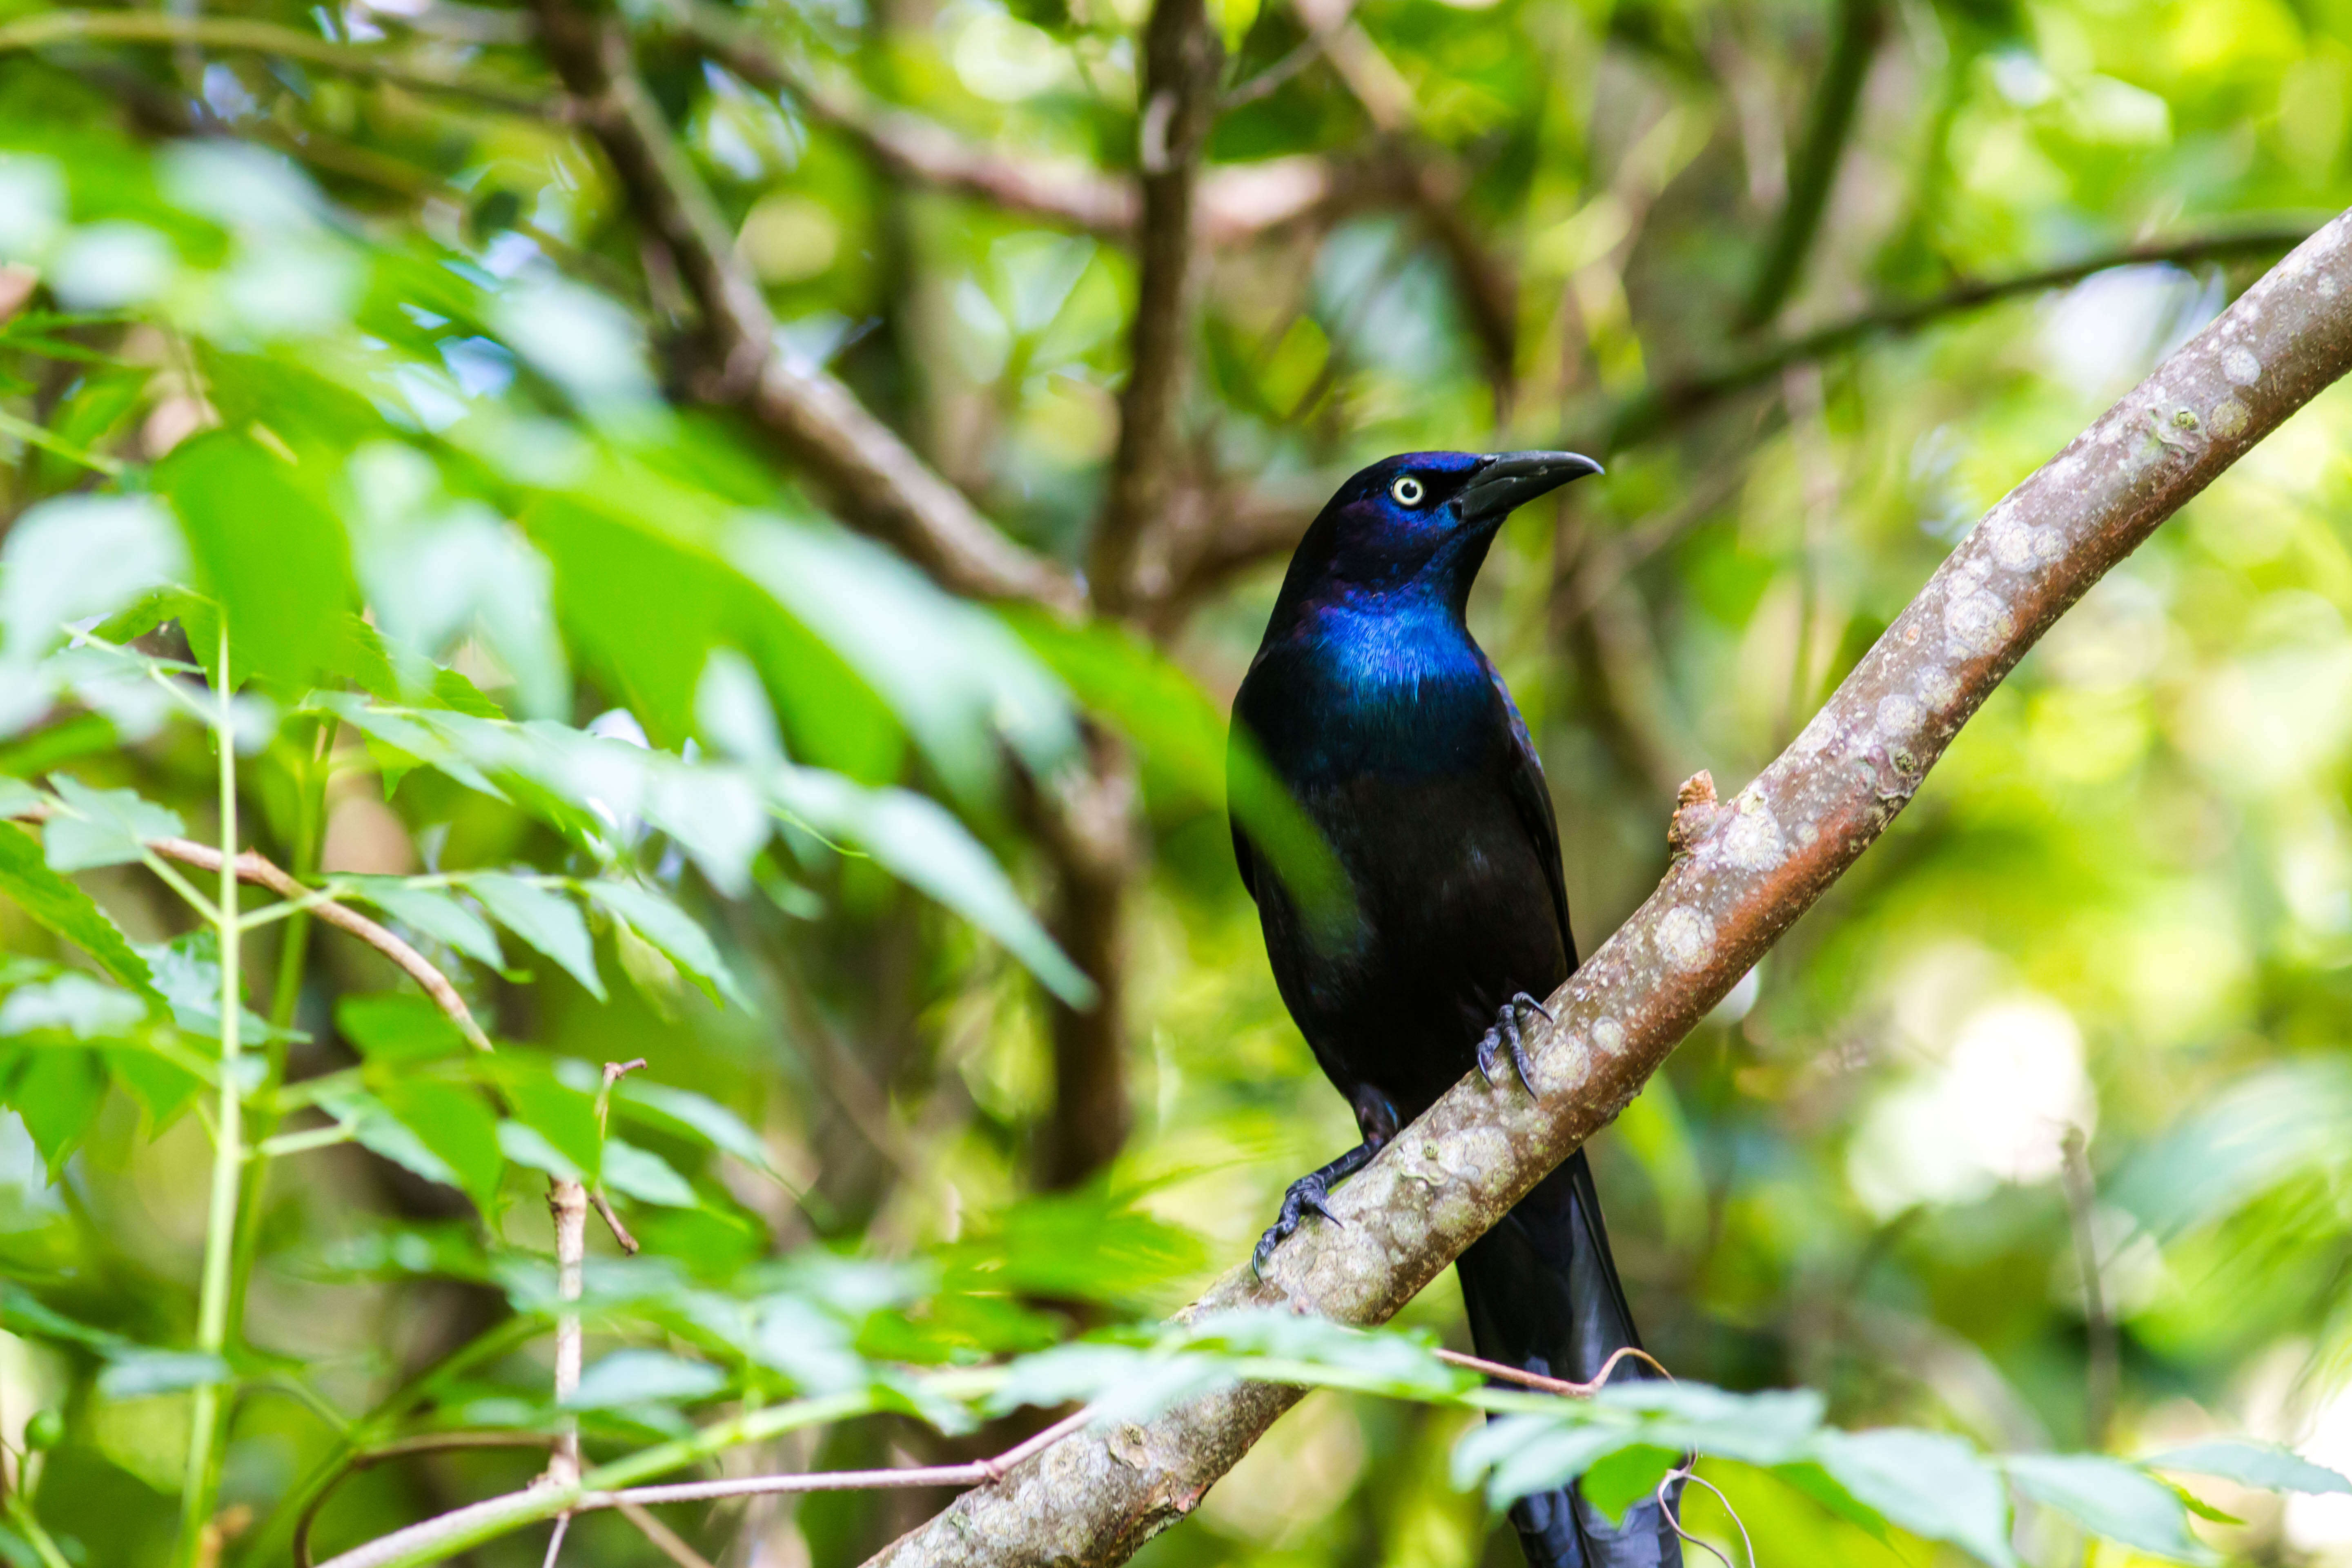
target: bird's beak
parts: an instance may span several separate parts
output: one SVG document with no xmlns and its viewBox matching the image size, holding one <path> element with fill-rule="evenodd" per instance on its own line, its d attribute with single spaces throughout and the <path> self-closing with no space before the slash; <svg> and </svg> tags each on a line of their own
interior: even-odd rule
<svg viewBox="0 0 2352 1568">
<path fill-rule="evenodd" d="M 1496 454 L 1483 458 L 1471 480 L 1459 494 L 1459 515 L 1465 523 L 1497 522 L 1517 507 L 1577 479 L 1604 472 L 1601 465 L 1589 458 L 1565 451 L 1523 451 Z"/>
</svg>

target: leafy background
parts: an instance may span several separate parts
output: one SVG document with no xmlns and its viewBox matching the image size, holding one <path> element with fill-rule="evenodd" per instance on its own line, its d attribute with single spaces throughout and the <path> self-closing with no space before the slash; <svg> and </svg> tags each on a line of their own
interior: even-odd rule
<svg viewBox="0 0 2352 1568">
<path fill-rule="evenodd" d="M 590 1374 L 574 1404 L 594 1457 L 633 1452 L 748 1403 L 838 1396 L 845 1413 L 729 1457 L 733 1470 L 942 1461 L 1001 1448 L 1092 1389 L 1148 1400 L 1268 1356 L 1328 1382 L 1144 1560 L 1156 1564 L 1516 1562 L 1492 1502 L 1611 1419 L 1623 1459 L 1593 1484 L 1627 1496 L 1693 1431 L 1764 1562 L 2352 1562 L 2352 1495 L 2263 1449 L 2208 1458 L 2197 1523 L 2145 1471 L 2053 1458 L 2249 1437 L 2352 1468 L 2352 1064 L 2342 1037 L 2352 958 L 2352 402 L 2325 395 L 2114 574 L 2011 679 L 1884 842 L 1690 1040 L 1596 1150 L 1620 1258 L 1652 1349 L 1688 1384 L 1820 1394 L 1486 1427 L 1415 1342 L 1264 1341 L 1159 1342 L 1140 1330 L 1247 1249 L 1287 1181 L 1353 1138 L 1276 997 L 1224 840 L 1222 715 L 1303 517 L 1355 465 L 1397 449 L 1577 444 L 1611 468 L 1505 531 L 1472 611 L 1538 737 L 1560 808 L 1579 939 L 1595 946 L 1661 870 L 1673 785 L 1703 765 L 1733 787 L 1774 754 L 1962 530 L 2351 190 L 2352 11 L 2322 0 L 1517 0 L 1212 7 L 1235 89 L 1208 141 L 1207 229 L 1167 500 L 1170 565 L 1122 619 L 960 599 L 843 522 L 696 353 L 694 301 L 593 141 L 559 119 L 527 10 L 437 0 L 206 10 L 283 29 L 255 47 L 124 37 L 165 13 L 0 11 L 0 722 L 9 826 L 0 826 L 0 1391 L 12 1563 L 166 1561 L 197 1386 L 230 1390 L 212 1562 L 282 1563 L 301 1511 L 349 1453 L 404 1436 L 550 1431 L 547 1174 L 600 1181 L 646 1247 L 626 1263 L 592 1237 Z M 780 321 L 776 354 L 834 373 L 1016 541 L 1084 566 L 1117 443 L 1138 268 L 1119 238 L 1040 210 L 1134 168 L 1139 6 L 1117 0 L 845 0 L 694 13 L 623 6 L 640 71 Z M 452 975 L 499 1045 L 477 1055 L 373 949 L 296 918 L 244 942 L 253 1137 L 301 1138 L 245 1179 L 236 1322 L 222 1359 L 196 1351 L 219 951 L 141 857 L 157 837 L 217 837 L 217 734 L 236 749 L 244 840 L 388 922 Z M 939 1493 L 866 1493 L 664 1513 L 728 1565 L 849 1564 L 940 1506 Z M 357 1471 L 319 1512 L 321 1554 L 530 1478 L 530 1447 L 455 1450 Z M 927 183 L 884 155 L 898 110 L 1059 193 L 1024 207 Z M 1961 309 L 1961 285 L 2188 242 L 2176 257 Z M 1106 907 L 1051 805 L 1093 789 L 1115 817 Z M 625 1520 L 590 1517 L 565 1547 L 574 1563 L 663 1560 Z M 1466 1347 L 1450 1279 L 1412 1305 L 1408 1331 Z M 709 47 L 724 22 L 786 65 L 781 93 Z M 1314 178 L 1328 189 L 1270 226 L 1234 216 Z M 1739 1559 L 1724 1504 L 1694 1489 L 1691 1527 Z M 1854 321 L 1832 353 L 1782 362 L 1770 346 Z M 599 1135 L 598 1068 L 643 1056 Z M 530 1532 L 476 1551 L 481 1563 L 538 1561 Z M 225 620 L 235 705 L 211 707 Z"/>
</svg>

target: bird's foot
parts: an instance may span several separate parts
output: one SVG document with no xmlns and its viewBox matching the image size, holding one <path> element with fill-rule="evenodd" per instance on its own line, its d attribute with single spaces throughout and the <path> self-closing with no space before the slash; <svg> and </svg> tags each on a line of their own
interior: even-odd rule
<svg viewBox="0 0 2352 1568">
<path fill-rule="evenodd" d="M 1313 1172 L 1292 1184 L 1286 1192 L 1276 1221 L 1264 1234 L 1253 1255 L 1253 1275 L 1260 1277 L 1277 1247 L 1298 1229 L 1306 1214 L 1312 1212 L 1338 1226 L 1343 1223 L 1326 1205 L 1330 1185 L 1325 1171 Z"/>
<path fill-rule="evenodd" d="M 1556 1021 L 1544 1004 L 1524 992 L 1515 994 L 1498 1011 L 1496 1023 L 1483 1035 L 1477 1048 L 1477 1064 L 1483 1077 L 1491 1084 L 1496 1081 L 1496 1065 L 1506 1046 L 1516 1071 L 1531 1094 L 1535 1091 L 1532 1062 L 1524 1047 L 1522 1014 L 1539 1014 L 1548 1023 Z"/>
</svg>

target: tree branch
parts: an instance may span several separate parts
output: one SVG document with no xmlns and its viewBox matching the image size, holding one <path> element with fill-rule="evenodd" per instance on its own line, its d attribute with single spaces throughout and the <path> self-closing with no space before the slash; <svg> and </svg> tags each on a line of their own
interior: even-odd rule
<svg viewBox="0 0 2352 1568">
<path fill-rule="evenodd" d="M 1906 334 L 1950 316 L 2016 297 L 2066 287 L 2099 272 L 2126 266 L 2165 264 L 2189 268 L 2202 263 L 2274 256 L 2292 249 L 2311 234 L 2311 226 L 2279 226 L 2124 247 L 2009 278 L 1962 284 L 1934 297 L 1906 303 L 1877 306 L 1843 320 L 1773 343 L 1706 372 L 1637 395 L 1610 414 L 1597 449 L 1613 453 L 1643 441 L 1709 410 L 1723 400 L 1774 378 L 1791 364 L 1825 358 L 1874 337 Z"/>
<path fill-rule="evenodd" d="M 542 118 L 562 118 L 562 107 L 541 96 L 471 73 L 453 73 L 418 66 L 394 51 L 344 44 L 260 21 L 139 11 L 50 10 L 21 17 L 0 27 L 0 54 L 78 42 L 114 42 L 174 44 L 254 53 L 302 61 L 348 75 L 370 78 L 420 90 L 460 96 L 504 110 Z"/>
<path fill-rule="evenodd" d="M 1470 1074 L 1332 1198 L 1340 1225 L 1308 1226 L 1277 1251 L 1262 1283 L 1236 1268 L 1186 1313 L 1276 1304 L 1359 1325 L 1386 1320 L 1632 1098 L 1688 1030 L 1883 832 L 1967 720 L 2054 619 L 2166 519 L 2352 363 L 2352 214 L 2331 222 L 2091 427 L 1997 505 L 1943 564 L 1787 752 L 1728 804 L 1693 801 L 1676 815 L 1681 852 L 1652 897 L 1549 1002 L 1558 1020 L 1537 1033 L 1534 1092 Z M 1194 1400 L 1145 1425 L 1080 1433 L 951 1508 L 873 1559 L 875 1568 L 1024 1563 L 1112 1564 L 1181 1518 L 1291 1403 L 1298 1390 L 1246 1384 Z"/>
<path fill-rule="evenodd" d="M 1007 538 L 862 405 L 843 383 L 821 370 L 795 368 L 775 349 L 775 322 L 759 287 L 735 253 L 733 235 L 637 74 L 620 26 L 576 8 L 566 0 L 535 0 L 544 49 L 613 165 L 638 220 L 668 248 L 703 314 L 715 373 L 713 395 L 743 404 L 776 437 L 847 521 L 888 542 L 952 591 L 977 597 L 1034 602 L 1067 615 L 1080 612 L 1086 595 L 1071 574 Z"/>
<path fill-rule="evenodd" d="M 1138 296 L 1130 332 L 1129 369 L 1120 400 L 1120 426 L 1108 484 L 1107 503 L 1091 550 L 1090 574 L 1097 601 L 1113 612 L 1124 612 L 1135 603 L 1134 568 L 1146 532 L 1159 525 L 1174 484 L 1177 410 L 1189 362 L 1195 250 L 1194 209 L 1202 154 L 1216 112 L 1222 43 L 1202 0 L 1156 0 L 1144 31 L 1139 159 L 1141 177 Z"/>
</svg>

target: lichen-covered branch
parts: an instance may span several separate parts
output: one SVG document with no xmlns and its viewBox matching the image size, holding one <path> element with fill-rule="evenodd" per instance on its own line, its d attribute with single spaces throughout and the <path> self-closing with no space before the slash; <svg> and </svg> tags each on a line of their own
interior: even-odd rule
<svg viewBox="0 0 2352 1568">
<path fill-rule="evenodd" d="M 1276 1252 L 1263 1284 L 1236 1268 L 1189 1311 L 1273 1304 L 1360 1325 L 1386 1321 L 1582 1141 L 1614 1118 L 1695 1024 L 1880 835 L 1976 709 L 2056 618 L 2157 527 L 2291 414 L 2352 366 L 2352 214 L 2315 234 L 2219 319 L 1985 516 L 1780 758 L 1727 803 L 1697 789 L 1676 816 L 1676 855 L 1660 888 L 1549 1002 L 1557 1018 L 1534 1042 L 1535 1093 L 1471 1073 L 1332 1198 L 1340 1225 L 1310 1225 Z M 1189 1403 L 1149 1423 L 1078 1433 L 875 1557 L 874 1566 L 1113 1563 L 1182 1517 L 1297 1396 L 1297 1390 L 1247 1384 Z"/>
<path fill-rule="evenodd" d="M 1072 575 L 1007 538 L 828 373 L 793 365 L 774 348 L 775 322 L 758 285 L 736 255 L 732 234 L 635 70 L 626 36 L 617 23 L 562 0 L 536 0 L 542 47 L 613 166 L 638 221 L 667 247 L 701 311 L 713 370 L 708 391 L 745 405 L 781 442 L 847 522 L 886 540 L 955 592 L 982 598 L 1031 602 L 1073 615 L 1084 605 L 1084 593 Z"/>
</svg>

